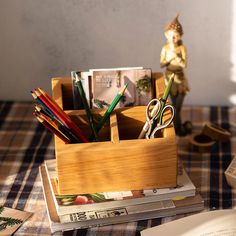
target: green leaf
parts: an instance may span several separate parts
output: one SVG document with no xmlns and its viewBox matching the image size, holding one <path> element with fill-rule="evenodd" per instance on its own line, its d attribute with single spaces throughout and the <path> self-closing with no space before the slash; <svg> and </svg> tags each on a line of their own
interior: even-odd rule
<svg viewBox="0 0 236 236">
<path fill-rule="evenodd" d="M 20 224 L 24 222 L 22 220 L 9 217 L 2 217 L 0 216 L 0 222 L 3 222 L 0 225 L 0 231 L 1 231 L 5 230 L 8 226 L 11 227 L 17 224 Z M 0 206 L 0 214 L 3 212 L 4 208 L 3 206 Z"/>
</svg>

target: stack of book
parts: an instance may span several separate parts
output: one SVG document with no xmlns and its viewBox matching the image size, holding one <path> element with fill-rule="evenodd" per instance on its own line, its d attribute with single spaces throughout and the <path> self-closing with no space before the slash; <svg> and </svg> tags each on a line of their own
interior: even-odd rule
<svg viewBox="0 0 236 236">
<path fill-rule="evenodd" d="M 177 186 L 174 188 L 139 190 L 119 192 L 93 193 L 70 195 L 60 195 L 58 192 L 57 182 L 56 161 L 55 159 L 51 160 L 46 160 L 40 168 L 43 189 L 52 233 L 69 230 L 121 223 L 140 220 L 170 216 L 178 214 L 200 211 L 204 208 L 204 202 L 200 195 L 196 193 L 196 189 L 183 167 L 179 168 L 177 180 Z"/>
</svg>

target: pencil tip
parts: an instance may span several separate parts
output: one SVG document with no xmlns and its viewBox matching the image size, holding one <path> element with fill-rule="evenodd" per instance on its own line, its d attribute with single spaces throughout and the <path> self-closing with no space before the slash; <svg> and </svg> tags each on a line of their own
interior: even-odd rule
<svg viewBox="0 0 236 236">
<path fill-rule="evenodd" d="M 126 83 L 123 88 L 120 92 L 120 94 L 122 94 L 123 95 L 128 85 L 128 83 Z"/>
</svg>

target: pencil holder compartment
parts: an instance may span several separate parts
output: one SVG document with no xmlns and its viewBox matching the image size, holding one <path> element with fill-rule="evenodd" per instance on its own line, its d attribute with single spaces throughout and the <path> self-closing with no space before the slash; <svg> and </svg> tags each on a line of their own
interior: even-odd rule
<svg viewBox="0 0 236 236">
<path fill-rule="evenodd" d="M 137 139 L 142 128 L 146 120 L 145 111 L 145 106 L 132 107 L 115 109 L 110 116 L 109 120 L 99 133 L 99 142 L 69 144 L 65 144 L 55 136 L 55 149 L 59 190 L 60 194 L 83 194 L 95 192 L 103 192 L 133 190 L 172 187 L 176 187 L 177 175 L 177 153 L 175 133 L 173 125 L 165 129 L 161 137 L 150 139 Z M 71 85 L 71 79 L 69 78 L 56 78 L 52 80 L 53 97 L 62 108 L 70 108 L 70 99 L 69 88 Z M 85 112 L 81 110 L 64 110 L 88 136 L 90 132 Z M 92 113 L 95 119 L 99 119 L 104 114 L 105 110 L 93 109 Z"/>
<path fill-rule="evenodd" d="M 119 134 L 119 139 L 122 140 L 134 140 L 138 138 L 140 131 L 141 131 L 146 120 L 145 117 L 145 111 L 146 107 L 144 106 L 134 106 L 136 107 L 131 107 L 118 109 L 116 110 L 117 122 L 117 126 Z"/>
<path fill-rule="evenodd" d="M 67 110 L 73 110 L 73 96 L 72 89 L 71 78 L 69 77 L 58 77 L 54 79 L 52 79 L 52 88 L 53 86 L 52 93 L 53 97 L 61 108 L 66 111 Z"/>
<path fill-rule="evenodd" d="M 122 140 L 126 140 L 135 139 L 138 141 L 137 139 L 146 121 L 146 106 L 137 106 L 133 107 L 121 108 L 116 110 L 117 120 L 117 125 L 119 133 L 119 139 Z M 169 128 L 163 129 L 156 133 L 155 137 L 158 138 L 164 138 L 170 135 L 175 135 L 173 132 L 173 123 L 172 123 Z M 171 117 L 170 111 L 167 111 L 164 115 L 163 117 L 163 121 L 170 119 L 170 115 Z"/>
<path fill-rule="evenodd" d="M 83 110 L 73 110 L 69 111 L 66 111 L 66 112 L 71 118 L 80 128 L 86 136 L 86 137 L 90 137 L 92 134 L 88 119 L 85 111 Z M 99 142 L 105 141 L 109 141 L 111 140 L 111 136 L 110 121 L 108 121 L 99 132 Z M 97 124 L 100 119 L 101 119 L 105 112 L 105 110 L 103 109 L 93 109 L 92 112 L 94 120 Z"/>
</svg>

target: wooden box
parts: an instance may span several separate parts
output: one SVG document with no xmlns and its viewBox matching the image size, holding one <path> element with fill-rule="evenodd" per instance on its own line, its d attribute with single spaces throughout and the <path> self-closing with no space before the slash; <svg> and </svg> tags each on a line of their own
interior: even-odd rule
<svg viewBox="0 0 236 236">
<path fill-rule="evenodd" d="M 135 106 L 137 107 L 122 108 L 116 109 L 112 114 L 109 121 L 99 133 L 101 140 L 98 142 L 71 144 L 65 144 L 55 136 L 55 148 L 58 178 L 59 194 L 77 194 L 99 192 L 132 190 L 158 188 L 171 187 L 176 187 L 177 173 L 177 153 L 175 133 L 173 125 L 165 129 L 161 137 L 148 140 L 137 138 L 145 122 L 145 106 Z M 53 97 L 56 101 L 87 135 L 89 130 L 86 115 L 83 110 L 72 110 L 73 104 L 71 84 L 71 79 L 69 78 L 53 78 L 52 83 Z M 154 80 L 156 87 L 156 94 L 159 98 L 163 92 L 165 87 L 163 78 L 159 74 L 155 74 Z M 99 119 L 104 114 L 105 110 L 99 109 L 93 109 L 92 112 L 95 119 Z M 168 118 L 168 113 L 164 118 Z"/>
</svg>

